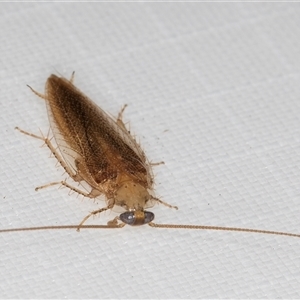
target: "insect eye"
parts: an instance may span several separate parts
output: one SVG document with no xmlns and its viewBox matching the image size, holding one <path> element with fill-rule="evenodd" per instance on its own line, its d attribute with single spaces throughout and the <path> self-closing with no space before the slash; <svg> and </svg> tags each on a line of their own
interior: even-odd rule
<svg viewBox="0 0 300 300">
<path fill-rule="evenodd" d="M 144 211 L 128 211 L 123 213 L 119 216 L 120 220 L 126 224 L 133 226 L 146 224 L 150 222 L 154 219 L 154 215 L 152 212 Z"/>
<path fill-rule="evenodd" d="M 153 221 L 153 220 L 155 216 L 154 217 L 154 213 L 146 211 L 144 213 L 145 218 L 144 220 L 144 224 L 149 223 L 149 222 Z"/>
</svg>

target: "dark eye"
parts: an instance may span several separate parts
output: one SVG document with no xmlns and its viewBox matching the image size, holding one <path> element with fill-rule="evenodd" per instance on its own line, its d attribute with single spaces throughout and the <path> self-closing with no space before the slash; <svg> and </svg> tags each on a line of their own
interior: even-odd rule
<svg viewBox="0 0 300 300">
<path fill-rule="evenodd" d="M 150 222 L 154 219 L 154 215 L 152 212 L 144 211 L 128 211 L 123 213 L 119 216 L 120 220 L 126 224 L 134 226 L 137 225 L 142 225 L 146 224 Z"/>
<path fill-rule="evenodd" d="M 145 215 L 144 224 L 146 224 L 152 221 L 153 221 L 154 217 L 155 217 L 154 213 L 146 211 L 145 210 L 144 215 Z"/>
<path fill-rule="evenodd" d="M 119 217 L 121 221 L 125 223 L 125 224 L 132 225 L 133 225 L 135 220 L 134 214 L 133 210 L 131 213 L 131 211 L 127 211 L 127 212 L 122 213 Z"/>
</svg>

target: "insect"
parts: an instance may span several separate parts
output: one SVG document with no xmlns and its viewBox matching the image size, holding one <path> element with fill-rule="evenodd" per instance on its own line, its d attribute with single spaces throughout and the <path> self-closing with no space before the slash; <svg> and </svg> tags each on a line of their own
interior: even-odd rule
<svg viewBox="0 0 300 300">
<path fill-rule="evenodd" d="M 122 119 L 126 104 L 122 109 L 115 120 L 94 103 L 78 89 L 73 85 L 74 77 L 74 71 L 70 80 L 52 74 L 47 80 L 44 94 L 39 93 L 29 86 L 33 93 L 46 101 L 49 120 L 55 143 L 47 137 L 36 135 L 15 127 L 24 134 L 43 141 L 69 176 L 77 183 L 87 183 L 90 187 L 90 191 L 82 190 L 71 185 L 66 181 L 53 182 L 36 188 L 36 190 L 59 184 L 86 197 L 93 199 L 99 196 L 105 196 L 106 206 L 91 212 L 77 225 L 70 225 L 7 229 L 0 230 L 0 232 L 5 232 L 25 230 L 56 229 L 77 228 L 120 228 L 126 225 L 141 225 L 148 224 L 153 227 L 162 228 L 202 229 L 211 230 L 239 231 L 300 237 L 299 234 L 253 229 L 195 225 L 165 224 L 157 224 L 153 222 L 154 214 L 146 209 L 158 203 L 162 204 L 170 208 L 178 208 L 163 201 L 153 195 L 154 178 L 152 172 L 152 165 L 158 165 L 149 162 L 140 146 L 127 129 Z M 92 216 L 100 214 L 105 211 L 112 209 L 116 206 L 122 207 L 125 211 L 105 225 L 84 225 L 85 221 Z"/>
</svg>

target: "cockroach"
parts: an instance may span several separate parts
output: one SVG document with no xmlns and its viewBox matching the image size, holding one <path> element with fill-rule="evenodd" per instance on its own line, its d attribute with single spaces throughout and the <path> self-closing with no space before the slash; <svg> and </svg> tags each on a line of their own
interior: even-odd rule
<svg viewBox="0 0 300 300">
<path fill-rule="evenodd" d="M 6 232 L 26 230 L 58 229 L 85 228 L 120 228 L 126 225 L 142 225 L 146 224 L 158 228 L 171 228 L 236 231 L 300 237 L 300 234 L 253 229 L 212 226 L 169 224 L 158 224 L 153 222 L 154 214 L 146 209 L 157 203 L 162 204 L 170 208 L 178 209 L 177 207 L 169 204 L 154 196 L 153 191 L 154 180 L 152 169 L 153 163 L 149 162 L 139 144 L 126 128 L 122 118 L 126 105 L 122 109 L 115 120 L 86 96 L 74 85 L 74 71 L 70 80 L 52 74 L 47 80 L 44 94 L 39 93 L 29 86 L 33 93 L 46 101 L 48 116 L 56 147 L 48 137 L 40 136 L 33 134 L 16 127 L 21 133 L 43 141 L 69 176 L 76 182 L 81 183 L 86 182 L 90 187 L 89 193 L 72 186 L 66 181 L 53 182 L 36 188 L 38 190 L 50 186 L 59 184 L 86 197 L 93 199 L 102 195 L 106 200 L 106 206 L 91 212 L 77 225 L 69 225 L 6 229 L 0 230 L 0 232 Z M 84 225 L 85 221 L 92 216 L 97 215 L 105 211 L 112 209 L 116 206 L 122 207 L 125 211 L 105 225 Z"/>
</svg>

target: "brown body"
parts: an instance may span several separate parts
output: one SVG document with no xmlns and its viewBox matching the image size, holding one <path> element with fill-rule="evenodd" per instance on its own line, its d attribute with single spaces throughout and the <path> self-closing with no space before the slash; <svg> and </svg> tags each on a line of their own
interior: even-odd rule
<svg viewBox="0 0 300 300">
<path fill-rule="evenodd" d="M 151 222 L 154 218 L 154 214 L 143 209 L 152 206 L 156 202 L 161 203 L 169 207 L 177 208 L 166 203 L 151 194 L 153 186 L 153 177 L 151 171 L 151 165 L 147 160 L 143 151 L 127 130 L 122 120 L 122 114 L 126 106 L 122 110 L 116 120 L 111 117 L 73 85 L 74 72 L 70 81 L 52 74 L 46 82 L 45 95 L 39 93 L 30 88 L 38 96 L 46 100 L 48 115 L 54 137 L 57 145 L 53 145 L 50 139 L 37 136 L 19 129 L 21 132 L 39 139 L 43 140 L 66 171 L 74 181 L 88 184 L 90 188 L 89 193 L 74 187 L 65 181 L 55 182 L 36 188 L 36 190 L 55 184 L 61 184 L 82 195 L 91 198 L 104 195 L 107 202 L 106 206 L 90 213 L 83 219 L 78 228 L 80 228 L 90 216 L 98 214 L 115 206 L 123 207 L 126 211 L 108 223 L 108 227 L 121 227 L 125 224 L 140 225 Z M 118 225 L 118 220 L 124 222 Z"/>
<path fill-rule="evenodd" d="M 149 191 L 152 187 L 153 182 L 150 167 L 146 160 L 144 153 L 134 139 L 128 132 L 121 120 L 115 121 L 81 92 L 67 79 L 51 75 L 48 79 L 46 85 L 46 99 L 51 126 L 56 142 L 65 161 L 73 172 L 73 178 L 77 181 L 86 181 L 92 188 L 90 195 L 95 197 L 101 194 L 105 194 L 109 206 L 114 205 L 122 206 L 127 210 L 143 210 L 146 204 L 151 198 Z"/>
<path fill-rule="evenodd" d="M 153 223 L 154 213 L 143 210 L 157 202 L 172 208 L 176 208 L 151 195 L 153 184 L 153 179 L 151 171 L 151 166 L 140 147 L 127 130 L 121 119 L 125 106 L 116 120 L 112 118 L 96 105 L 73 85 L 74 72 L 70 81 L 51 74 L 46 83 L 46 93 L 43 95 L 31 89 L 38 96 L 46 100 L 49 118 L 53 134 L 56 141 L 57 147 L 53 146 L 50 139 L 29 133 L 16 127 L 20 131 L 27 135 L 43 140 L 72 179 L 78 182 L 87 182 L 91 188 L 90 192 L 85 192 L 69 185 L 66 181 L 55 182 L 36 188 L 36 190 L 56 184 L 61 184 L 87 197 L 94 198 L 103 194 L 107 201 L 107 206 L 92 212 L 84 218 L 78 227 L 72 225 L 6 229 L 0 230 L 0 232 L 7 232 L 25 230 L 80 228 L 109 228 L 122 227 L 126 224 L 133 225 L 142 225 L 148 223 L 151 227 L 164 228 L 198 229 L 248 232 L 300 237 L 300 234 L 254 229 L 226 227 L 198 225 L 158 224 Z M 122 207 L 127 210 L 106 225 L 82 225 L 91 216 L 112 208 L 116 205 Z"/>
</svg>

